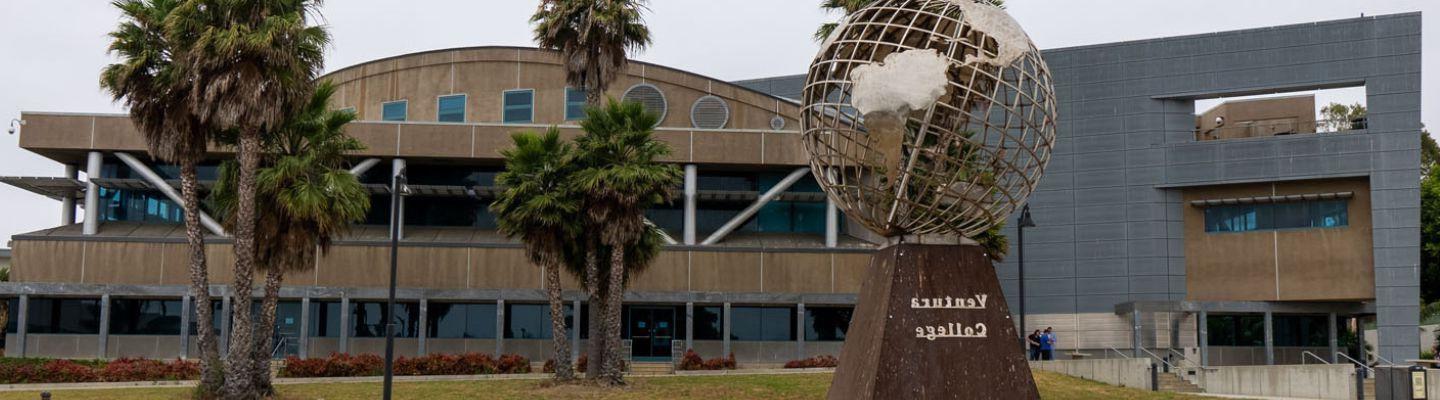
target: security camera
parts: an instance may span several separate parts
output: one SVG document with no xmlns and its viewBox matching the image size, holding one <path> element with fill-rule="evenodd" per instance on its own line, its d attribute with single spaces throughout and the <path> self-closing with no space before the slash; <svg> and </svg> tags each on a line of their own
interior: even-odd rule
<svg viewBox="0 0 1440 400">
<path fill-rule="evenodd" d="M 18 119 L 12 119 L 9 127 L 7 130 L 8 134 L 14 135 L 17 131 L 17 127 L 26 125 L 26 121 Z"/>
</svg>

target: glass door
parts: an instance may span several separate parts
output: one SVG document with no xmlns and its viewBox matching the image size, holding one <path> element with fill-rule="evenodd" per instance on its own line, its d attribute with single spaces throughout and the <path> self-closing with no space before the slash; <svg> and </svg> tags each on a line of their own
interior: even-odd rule
<svg viewBox="0 0 1440 400">
<path fill-rule="evenodd" d="M 670 307 L 632 307 L 629 313 L 629 319 L 630 337 L 632 341 L 632 356 L 637 359 L 663 359 L 667 360 L 671 358 L 671 343 L 674 338 L 674 327 L 675 309 Z"/>
</svg>

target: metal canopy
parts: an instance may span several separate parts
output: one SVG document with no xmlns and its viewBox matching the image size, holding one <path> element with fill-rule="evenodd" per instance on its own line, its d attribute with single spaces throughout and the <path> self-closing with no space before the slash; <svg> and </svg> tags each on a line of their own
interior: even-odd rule
<svg viewBox="0 0 1440 400">
<path fill-rule="evenodd" d="M 85 185 L 77 179 L 58 177 L 0 177 L 0 182 L 56 200 L 83 198 Z"/>
<path fill-rule="evenodd" d="M 1285 195 L 1254 197 L 1196 200 L 1189 202 L 1192 207 L 1206 207 L 1226 205 L 1283 203 L 1307 201 L 1323 200 L 1346 199 L 1353 198 L 1354 192 L 1333 192 L 1331 193 L 1301 194 L 1299 195 Z"/>
</svg>

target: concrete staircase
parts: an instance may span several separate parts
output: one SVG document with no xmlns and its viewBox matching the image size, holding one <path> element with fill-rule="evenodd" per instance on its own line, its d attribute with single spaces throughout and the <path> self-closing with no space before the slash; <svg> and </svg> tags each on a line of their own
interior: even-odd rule
<svg viewBox="0 0 1440 400">
<path fill-rule="evenodd" d="M 637 362 L 631 362 L 629 373 L 633 375 L 669 375 L 674 373 L 674 365 L 670 362 Z"/>
<path fill-rule="evenodd" d="M 1158 373 L 1159 383 L 1159 390 L 1164 391 L 1180 393 L 1202 393 L 1203 391 L 1200 387 L 1184 379 L 1177 374 L 1171 373 Z"/>
</svg>

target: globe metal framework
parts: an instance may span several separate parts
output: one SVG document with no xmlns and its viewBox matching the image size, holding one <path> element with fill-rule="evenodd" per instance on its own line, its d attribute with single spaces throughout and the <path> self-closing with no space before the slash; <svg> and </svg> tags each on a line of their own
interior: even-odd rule
<svg viewBox="0 0 1440 400">
<path fill-rule="evenodd" d="M 966 0 L 881 0 L 848 16 L 823 44 L 808 73 L 801 114 L 805 145 L 816 180 L 843 211 L 867 228 L 888 237 L 931 234 L 956 234 L 972 237 L 1000 223 L 1030 196 L 1048 163 L 1055 140 L 1056 102 L 1049 69 L 1031 41 L 1003 9 Z M 891 97 L 907 98 L 897 110 L 881 111 L 868 110 L 861 102 L 875 103 L 894 98 L 875 100 L 873 81 L 857 94 L 857 79 L 890 79 Z M 924 60 L 929 56 L 939 67 L 934 95 L 928 98 L 912 83 L 924 74 L 920 65 L 907 60 Z M 891 67 L 908 68 L 881 74 L 874 70 Z M 927 103 L 915 104 L 917 94 Z"/>
</svg>

